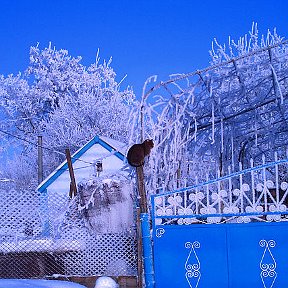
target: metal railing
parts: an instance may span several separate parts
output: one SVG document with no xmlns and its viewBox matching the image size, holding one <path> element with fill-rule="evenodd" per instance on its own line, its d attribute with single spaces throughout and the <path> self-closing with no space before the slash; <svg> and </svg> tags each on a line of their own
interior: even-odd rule
<svg viewBox="0 0 288 288">
<path fill-rule="evenodd" d="M 279 172 L 286 171 L 288 164 L 288 159 L 277 160 L 277 156 L 275 153 L 275 162 L 265 163 L 265 159 L 263 156 L 263 164 L 254 168 L 252 160 L 250 168 L 242 170 L 240 165 L 239 172 L 234 173 L 211 180 L 191 186 L 182 188 L 168 193 L 152 195 L 151 197 L 153 221 L 155 225 L 183 224 L 206 223 L 239 223 L 255 221 L 287 221 L 288 208 L 288 184 L 285 179 L 286 175 Z"/>
</svg>

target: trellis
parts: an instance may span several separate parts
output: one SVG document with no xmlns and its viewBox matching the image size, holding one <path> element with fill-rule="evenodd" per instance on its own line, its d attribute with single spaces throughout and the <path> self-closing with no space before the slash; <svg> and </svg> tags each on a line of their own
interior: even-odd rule
<svg viewBox="0 0 288 288">
<path fill-rule="evenodd" d="M 84 276 L 99 275 L 122 276 L 135 276 L 137 272 L 137 251 L 136 226 L 131 226 L 129 230 L 118 233 L 91 233 L 86 224 L 87 219 L 83 216 L 78 204 L 80 195 L 72 199 L 65 195 L 50 195 L 45 199 L 45 195 L 31 191 L 22 191 L 5 189 L 5 186 L 0 188 L 1 196 L 0 203 L 1 213 L 0 218 L 1 222 L 0 237 L 0 261 L 1 269 L 0 278 L 41 278 L 49 276 Z M 43 200 L 46 201 L 47 206 L 43 205 Z"/>
<path fill-rule="evenodd" d="M 160 83 L 144 93 L 140 105 L 141 130 L 143 135 L 153 138 L 156 144 L 146 165 L 147 189 L 151 196 L 152 229 L 155 277 L 156 287 L 167 287 L 167 285 L 197 287 L 202 285 L 209 287 L 242 287 L 255 286 L 272 287 L 274 283 L 281 286 L 286 285 L 285 270 L 287 243 L 288 197 L 287 112 L 287 74 L 288 42 L 275 41 L 267 46 L 217 64 L 204 70 L 184 75 L 173 76 L 171 80 Z M 277 251 L 271 251 L 277 244 Z"/>
<path fill-rule="evenodd" d="M 170 80 L 162 82 L 143 92 L 142 100 L 139 104 L 138 111 L 131 120 L 136 138 L 140 131 L 144 138 L 153 138 L 155 146 L 146 165 L 146 173 L 148 177 L 147 185 L 149 193 L 154 194 L 196 184 L 216 177 L 239 171 L 239 162 L 243 169 L 250 167 L 250 159 L 254 160 L 254 165 L 260 165 L 264 154 L 267 162 L 274 160 L 274 151 L 278 153 L 279 158 L 286 158 L 286 151 L 288 135 L 288 101 L 287 93 L 288 57 L 288 50 L 287 41 L 280 42 L 273 37 L 268 46 L 255 49 L 245 54 L 189 74 L 172 75 Z M 279 177 L 285 181 L 286 170 L 280 170 Z M 152 77 L 146 81 L 146 87 L 150 80 L 156 80 Z"/>
</svg>

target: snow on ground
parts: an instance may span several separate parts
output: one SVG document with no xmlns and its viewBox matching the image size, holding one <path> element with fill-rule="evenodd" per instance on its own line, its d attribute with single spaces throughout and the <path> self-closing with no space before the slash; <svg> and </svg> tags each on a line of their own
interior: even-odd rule
<svg viewBox="0 0 288 288">
<path fill-rule="evenodd" d="M 25 240 L 14 242 L 5 242 L 1 243 L 0 248 L 0 252 L 4 253 L 13 252 L 46 252 L 59 251 L 63 252 L 68 251 L 78 251 L 82 249 L 83 249 L 84 244 L 76 240 L 72 240 L 68 241 L 67 239 L 61 239 L 57 240 L 51 239 L 28 239 L 30 240 Z"/>
<path fill-rule="evenodd" d="M 117 283 L 111 278 L 110 277 L 102 276 L 97 279 L 95 284 L 95 288 L 117 288 L 119 287 Z"/>
<path fill-rule="evenodd" d="M 85 286 L 75 283 L 66 281 L 54 280 L 33 279 L 0 279 L 0 288 L 86 288 Z"/>
</svg>

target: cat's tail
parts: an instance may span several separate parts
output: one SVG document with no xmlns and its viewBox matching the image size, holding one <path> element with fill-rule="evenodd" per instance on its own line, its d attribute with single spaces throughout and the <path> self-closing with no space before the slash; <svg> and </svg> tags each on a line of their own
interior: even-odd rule
<svg viewBox="0 0 288 288">
<path fill-rule="evenodd" d="M 133 167 L 138 168 L 136 167 L 140 167 L 144 165 L 144 162 L 139 164 L 132 163 L 127 159 L 128 164 Z"/>
</svg>

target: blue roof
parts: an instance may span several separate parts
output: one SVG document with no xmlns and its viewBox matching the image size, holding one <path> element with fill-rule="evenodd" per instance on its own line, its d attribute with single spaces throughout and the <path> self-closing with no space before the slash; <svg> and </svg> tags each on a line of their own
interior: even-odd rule
<svg viewBox="0 0 288 288">
<path fill-rule="evenodd" d="M 72 164 L 73 163 L 77 160 L 88 150 L 95 144 L 99 144 L 104 148 L 110 152 L 115 151 L 114 155 L 121 160 L 123 161 L 127 158 L 123 154 L 109 144 L 98 136 L 96 136 L 93 138 L 81 148 L 71 156 L 72 160 Z M 55 174 L 53 171 L 42 183 L 41 182 L 37 188 L 38 192 L 44 192 L 50 184 L 52 184 L 61 174 L 65 172 L 68 168 L 67 160 L 66 160 L 55 170 Z"/>
</svg>

